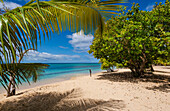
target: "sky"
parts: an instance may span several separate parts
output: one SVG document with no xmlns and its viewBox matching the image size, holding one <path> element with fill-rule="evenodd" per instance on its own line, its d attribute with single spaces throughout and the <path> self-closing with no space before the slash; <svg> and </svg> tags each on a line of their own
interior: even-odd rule
<svg viewBox="0 0 170 111">
<path fill-rule="evenodd" d="M 89 47 L 91 44 L 94 37 L 93 38 L 93 34 L 88 33 L 90 34 L 85 35 L 83 30 L 73 33 L 67 30 L 59 34 L 56 33 L 52 34 L 52 38 L 50 40 L 42 41 L 41 46 L 38 42 L 38 50 L 36 51 L 29 51 L 25 57 L 24 58 L 22 62 L 31 63 L 96 63 L 100 60 L 95 59 L 92 54 L 88 54 Z M 134 2 L 137 3 L 139 3 L 140 7 L 140 10 L 151 11 L 156 2 L 160 2 L 165 3 L 165 0 L 129 0 L 129 2 L 128 3 L 124 3 L 125 6 L 127 6 L 127 10 L 129 10 Z M 29 1 L 30 0 L 4 0 L 5 6 L 11 9 L 22 6 L 23 5 Z M 4 7 L 3 6 L 1 2 L 0 3 L 0 8 Z"/>
</svg>

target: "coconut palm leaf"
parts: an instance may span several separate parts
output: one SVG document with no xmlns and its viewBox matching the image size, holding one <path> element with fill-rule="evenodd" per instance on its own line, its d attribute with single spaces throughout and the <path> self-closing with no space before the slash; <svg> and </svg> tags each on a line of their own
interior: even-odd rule
<svg viewBox="0 0 170 111">
<path fill-rule="evenodd" d="M 117 14 L 113 11 L 116 11 L 118 7 L 115 3 L 120 3 L 126 0 L 92 0 L 58 0 L 46 1 L 32 0 L 29 2 L 22 7 L 18 7 L 1 15 L 0 16 L 0 64 L 9 63 L 13 60 L 15 64 L 16 62 L 16 53 L 21 53 L 25 50 L 32 48 L 37 49 L 37 42 L 39 39 L 40 43 L 42 38 L 48 38 L 49 40 L 51 32 L 57 32 L 59 33 L 67 29 L 71 31 L 78 31 L 82 28 L 87 34 L 87 32 L 91 32 L 95 30 L 98 26 L 102 31 L 103 23 L 103 18 L 102 20 L 103 15 L 108 15 Z M 2 68 L 1 64 L 0 66 L 0 70 Z M 14 47 L 16 48 L 14 51 Z"/>
<path fill-rule="evenodd" d="M 3 70 L 1 70 L 0 81 L 0 82 L 7 91 L 7 88 L 10 81 L 11 83 L 10 77 L 16 78 L 15 79 L 14 81 L 17 86 L 19 85 L 17 84 L 22 84 L 22 81 L 30 83 L 29 80 L 31 77 L 33 81 L 36 82 L 39 74 L 43 71 L 43 69 L 47 68 L 48 66 L 47 64 L 35 63 L 18 63 L 16 64 L 8 64 L 8 68 L 6 64 L 1 64 L 1 66 Z"/>
</svg>

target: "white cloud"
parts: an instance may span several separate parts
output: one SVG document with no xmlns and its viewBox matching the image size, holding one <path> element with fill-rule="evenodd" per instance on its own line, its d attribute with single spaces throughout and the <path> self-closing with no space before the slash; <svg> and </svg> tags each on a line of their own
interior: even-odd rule
<svg viewBox="0 0 170 111">
<path fill-rule="evenodd" d="M 87 52 L 89 50 L 89 46 L 91 45 L 93 39 L 93 35 L 91 34 L 85 35 L 83 30 L 81 30 L 81 31 L 77 33 L 73 33 L 72 35 L 67 35 L 67 38 L 69 38 L 73 39 L 68 42 L 74 47 L 74 51 L 77 52 Z"/>
<path fill-rule="evenodd" d="M 154 4 L 150 5 L 149 4 L 146 8 L 147 11 L 151 11 L 153 8 Z"/>
<path fill-rule="evenodd" d="M 24 60 L 28 61 L 32 61 L 36 62 L 36 61 L 40 62 L 44 61 L 42 62 L 46 61 L 47 62 L 50 61 L 48 62 L 53 61 L 55 62 L 60 61 L 64 61 L 62 60 L 66 61 L 70 61 L 74 59 L 78 59 L 81 57 L 78 55 L 57 55 L 44 52 L 32 51 L 32 50 L 28 52 L 24 59 Z"/>
<path fill-rule="evenodd" d="M 21 7 L 21 5 L 13 2 L 4 2 L 5 7 L 10 8 L 8 9 L 13 9 L 19 7 Z M 4 3 L 0 2 L 0 8 L 3 8 L 3 4 Z"/>
<path fill-rule="evenodd" d="M 59 47 L 63 49 L 68 49 L 68 47 L 60 46 Z"/>
</svg>

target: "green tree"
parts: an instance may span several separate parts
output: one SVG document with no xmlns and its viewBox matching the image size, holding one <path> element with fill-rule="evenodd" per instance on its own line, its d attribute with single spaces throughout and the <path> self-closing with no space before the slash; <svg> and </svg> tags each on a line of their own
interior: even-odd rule
<svg viewBox="0 0 170 111">
<path fill-rule="evenodd" d="M 107 22 L 102 37 L 101 36 L 98 32 L 98 30 L 95 34 L 95 37 L 91 46 L 90 47 L 89 53 L 93 53 L 94 57 L 99 59 L 102 64 L 102 69 L 107 68 L 113 65 L 117 66 L 118 67 L 127 67 L 131 70 L 133 75 L 137 77 L 144 73 L 145 69 L 150 66 L 157 61 L 162 61 L 167 64 L 170 59 L 169 60 L 170 54 L 169 56 L 170 48 L 169 44 L 170 40 L 170 30 L 169 26 L 170 22 L 169 17 L 170 19 L 170 9 L 169 11 L 170 4 L 168 0 L 167 0 L 165 4 L 160 4 L 155 6 L 155 8 L 151 11 L 145 11 L 139 10 L 139 4 L 133 4 L 132 9 L 133 10 L 128 10 L 126 14 L 126 12 L 122 10 L 122 14 L 118 16 L 113 17 L 109 20 Z"/>
</svg>

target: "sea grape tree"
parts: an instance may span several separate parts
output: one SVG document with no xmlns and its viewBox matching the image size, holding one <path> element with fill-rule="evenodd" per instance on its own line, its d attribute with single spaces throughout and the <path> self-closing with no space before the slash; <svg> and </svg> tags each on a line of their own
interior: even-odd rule
<svg viewBox="0 0 170 111">
<path fill-rule="evenodd" d="M 169 54 L 170 50 L 169 41 L 170 43 L 170 27 L 169 29 L 170 22 L 169 17 L 170 19 L 170 9 L 169 11 L 170 4 L 167 0 L 165 4 L 156 4 L 153 10 L 149 12 L 150 11 L 145 11 L 139 10 L 139 4 L 133 4 L 132 9 L 127 11 L 121 10 L 123 12 L 118 16 L 112 17 L 111 19 L 107 21 L 104 31 L 102 35 L 100 35 L 98 31 L 96 31 L 95 36 L 95 37 L 91 46 L 90 47 L 89 53 L 93 53 L 94 57 L 98 59 L 99 59 L 102 64 L 102 69 L 105 69 L 109 67 L 114 65 L 118 67 L 125 67 L 129 68 L 134 76 L 138 77 L 144 73 L 146 68 L 151 66 L 154 63 L 163 62 L 164 66 L 165 65 L 169 64 L 170 56 Z"/>
</svg>

